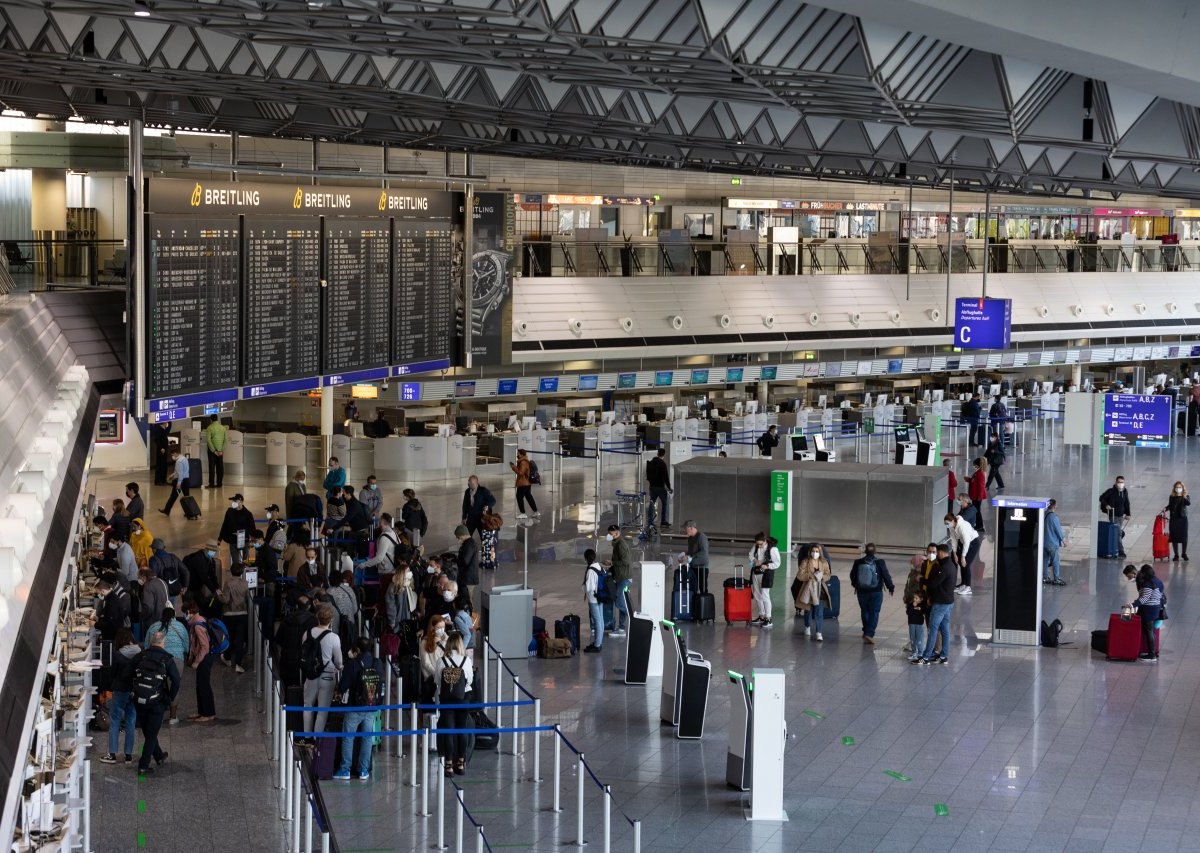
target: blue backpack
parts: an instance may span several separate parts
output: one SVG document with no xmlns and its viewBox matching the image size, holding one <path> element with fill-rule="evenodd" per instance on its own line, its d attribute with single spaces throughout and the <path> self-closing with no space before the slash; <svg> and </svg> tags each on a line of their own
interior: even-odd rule
<svg viewBox="0 0 1200 853">
<path fill-rule="evenodd" d="M 221 619 L 208 619 L 205 624 L 209 639 L 209 654 L 223 654 L 230 648 L 230 640 L 229 631 Z"/>
</svg>

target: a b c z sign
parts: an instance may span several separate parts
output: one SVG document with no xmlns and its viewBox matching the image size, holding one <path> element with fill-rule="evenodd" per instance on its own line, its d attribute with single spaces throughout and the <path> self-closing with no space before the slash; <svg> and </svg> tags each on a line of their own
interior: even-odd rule
<svg viewBox="0 0 1200 853">
<path fill-rule="evenodd" d="M 963 349 L 1007 349 L 1011 340 L 1011 299 L 958 298 L 955 307 L 955 331 L 954 346 Z"/>
</svg>

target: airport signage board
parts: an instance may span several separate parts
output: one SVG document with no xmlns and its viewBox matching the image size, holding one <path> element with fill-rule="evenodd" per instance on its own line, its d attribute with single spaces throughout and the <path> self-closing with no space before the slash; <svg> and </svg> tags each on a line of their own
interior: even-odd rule
<svg viewBox="0 0 1200 853">
<path fill-rule="evenodd" d="M 963 349 L 1003 350 L 1009 347 L 1011 342 L 1012 304 L 1010 299 L 958 298 L 955 304 L 954 346 Z"/>
<path fill-rule="evenodd" d="M 1103 426 L 1104 445 L 1157 448 L 1169 448 L 1173 431 L 1171 403 L 1173 398 L 1165 395 L 1121 394 L 1104 395 Z"/>
</svg>

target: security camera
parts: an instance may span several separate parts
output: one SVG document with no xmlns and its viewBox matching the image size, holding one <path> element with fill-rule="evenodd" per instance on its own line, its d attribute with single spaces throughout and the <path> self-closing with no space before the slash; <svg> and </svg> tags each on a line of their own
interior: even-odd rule
<svg viewBox="0 0 1200 853">
<path fill-rule="evenodd" d="M 942 313 L 941 309 L 936 307 L 929 310 L 927 314 L 930 320 L 936 323 L 942 321 Z"/>
<path fill-rule="evenodd" d="M 1050 313 L 1050 309 L 1045 305 L 1037 307 L 1036 311 L 1038 315 L 1043 318 L 1047 317 Z"/>
<path fill-rule="evenodd" d="M 1079 317 L 1083 315 L 1084 311 L 1084 307 L 1078 304 L 1073 306 L 1072 306 L 1071 310 L 1074 316 Z"/>
<path fill-rule="evenodd" d="M 1139 315 L 1147 313 L 1147 306 L 1144 302 L 1134 303 L 1134 309 Z"/>
<path fill-rule="evenodd" d="M 1110 303 L 1105 306 L 1104 310 L 1107 316 L 1111 316 L 1115 314 L 1116 310 L 1116 305 Z"/>
<path fill-rule="evenodd" d="M 897 324 L 897 325 L 901 322 L 902 316 L 901 312 L 898 310 L 893 310 L 889 312 L 889 318 L 893 324 Z"/>
<path fill-rule="evenodd" d="M 1178 305 L 1174 302 L 1168 302 L 1166 305 L 1167 312 L 1171 314 L 1175 314 L 1178 310 Z"/>
<path fill-rule="evenodd" d="M 766 328 L 770 329 L 775 325 L 776 319 L 775 314 L 766 314 L 762 319 L 763 324 Z"/>
<path fill-rule="evenodd" d="M 572 334 L 579 335 L 582 333 L 583 327 L 583 321 L 575 318 L 570 318 L 567 322 L 568 329 Z"/>
<path fill-rule="evenodd" d="M 815 326 L 819 324 L 821 317 L 818 312 L 811 312 L 808 316 L 808 318 L 810 325 Z"/>
<path fill-rule="evenodd" d="M 675 315 L 670 318 L 670 323 L 673 329 L 677 331 L 683 328 L 684 322 L 684 318 L 679 315 Z"/>
<path fill-rule="evenodd" d="M 631 317 L 624 317 L 619 320 L 620 327 L 624 332 L 628 333 L 632 331 L 635 323 Z"/>
<path fill-rule="evenodd" d="M 524 336 L 528 333 L 528 323 L 524 320 L 515 321 L 513 328 L 517 335 Z"/>
<path fill-rule="evenodd" d="M 718 325 L 723 329 L 728 329 L 732 323 L 732 318 L 727 314 L 723 314 L 718 317 Z"/>
<path fill-rule="evenodd" d="M 861 324 L 862 320 L 862 316 L 861 312 L 851 312 L 849 315 L 849 320 L 852 325 L 857 326 Z"/>
</svg>

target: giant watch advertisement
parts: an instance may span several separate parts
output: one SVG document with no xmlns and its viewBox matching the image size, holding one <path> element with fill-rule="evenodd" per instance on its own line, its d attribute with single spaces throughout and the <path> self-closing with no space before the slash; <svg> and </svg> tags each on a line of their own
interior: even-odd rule
<svg viewBox="0 0 1200 853">
<path fill-rule="evenodd" d="M 473 198 L 473 252 L 471 260 L 472 304 L 470 315 L 472 365 L 496 365 L 511 363 L 511 348 L 514 230 L 514 220 L 511 208 L 511 195 L 503 193 L 476 193 Z"/>
</svg>

